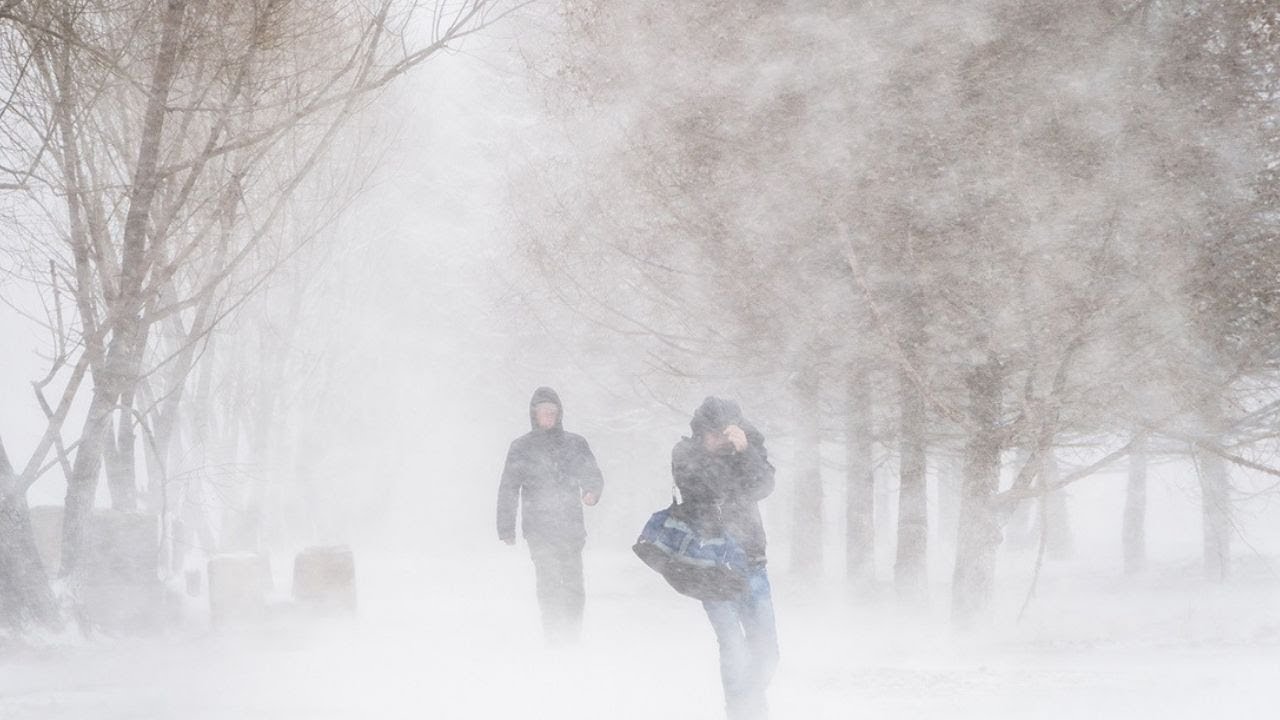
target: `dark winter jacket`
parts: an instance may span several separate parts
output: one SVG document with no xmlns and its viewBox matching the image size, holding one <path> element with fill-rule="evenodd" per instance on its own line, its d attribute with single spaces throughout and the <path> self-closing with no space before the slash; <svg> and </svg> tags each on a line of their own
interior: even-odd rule
<svg viewBox="0 0 1280 720">
<path fill-rule="evenodd" d="M 590 492 L 599 498 L 604 480 L 585 438 L 563 430 L 563 407 L 557 394 L 548 387 L 536 390 L 530 402 L 531 432 L 516 439 L 510 446 L 500 484 L 497 505 L 497 529 L 500 540 L 514 540 L 517 503 L 521 508 L 523 536 L 531 543 L 582 544 L 586 537 L 581 500 L 582 494 Z M 537 428 L 533 407 L 541 402 L 551 402 L 561 408 L 556 426 L 548 430 Z"/>
<path fill-rule="evenodd" d="M 682 510 L 700 532 L 712 533 L 722 528 L 740 544 L 752 561 L 761 563 L 765 561 L 766 538 L 757 503 L 773 491 L 775 470 L 768 460 L 763 435 L 743 418 L 736 403 L 709 396 L 696 411 L 691 422 L 692 437 L 683 438 L 673 449 L 672 458 L 673 479 L 681 494 Z M 719 431 L 734 423 L 744 430 L 749 444 L 744 451 L 721 455 L 713 454 L 704 448 L 701 435 L 708 430 Z"/>
</svg>

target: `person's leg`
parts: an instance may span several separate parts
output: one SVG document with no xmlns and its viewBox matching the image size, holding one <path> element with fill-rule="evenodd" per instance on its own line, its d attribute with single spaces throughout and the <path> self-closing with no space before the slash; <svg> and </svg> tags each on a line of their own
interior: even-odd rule
<svg viewBox="0 0 1280 720">
<path fill-rule="evenodd" d="M 580 635 L 585 599 L 581 544 L 565 544 L 555 548 L 554 559 L 554 575 L 553 600 L 551 604 L 553 624 L 553 640 L 561 642 L 576 642 Z"/>
<path fill-rule="evenodd" d="M 529 548 L 535 571 L 537 598 L 544 635 L 550 639 L 556 631 L 558 584 L 559 569 L 557 555 L 553 548 L 542 543 L 529 542 Z"/>
<path fill-rule="evenodd" d="M 585 599 L 582 564 L 582 543 L 530 543 L 530 549 L 534 560 L 539 602 L 544 633 L 550 642 L 573 642 L 579 638 Z"/>
<path fill-rule="evenodd" d="M 744 704 L 749 701 L 750 687 L 750 656 L 741 621 L 741 604 L 734 601 L 704 601 L 703 604 L 716 636 L 719 649 L 720 668 L 726 708 L 730 718 L 738 717 Z"/>
<path fill-rule="evenodd" d="M 777 666 L 779 655 L 776 626 L 770 586 L 766 572 L 763 567 L 752 573 L 749 579 L 749 588 L 742 619 L 744 633 L 749 656 L 749 670 L 750 694 L 757 713 L 754 717 L 764 717 L 768 714 L 765 693 Z"/>
<path fill-rule="evenodd" d="M 581 633 L 585 604 L 585 590 L 583 566 L 583 546 L 579 544 L 566 549 L 562 556 L 562 605 L 564 613 L 564 631 L 568 640 L 577 642 Z"/>
</svg>

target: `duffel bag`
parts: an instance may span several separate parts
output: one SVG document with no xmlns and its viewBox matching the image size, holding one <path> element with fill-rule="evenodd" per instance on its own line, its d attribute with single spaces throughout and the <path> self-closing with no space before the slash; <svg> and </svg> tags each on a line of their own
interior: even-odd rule
<svg viewBox="0 0 1280 720">
<path fill-rule="evenodd" d="M 733 538 L 723 533 L 713 537 L 703 537 L 682 517 L 681 506 L 673 501 L 671 506 L 653 514 L 642 530 L 632 549 L 638 557 L 661 575 L 679 593 L 701 600 L 721 601 L 739 598 L 746 592 L 748 565 L 745 553 Z"/>
</svg>

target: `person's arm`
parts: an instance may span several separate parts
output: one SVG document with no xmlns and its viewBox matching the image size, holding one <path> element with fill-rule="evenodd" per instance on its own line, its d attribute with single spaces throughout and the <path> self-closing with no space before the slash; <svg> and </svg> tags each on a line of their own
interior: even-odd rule
<svg viewBox="0 0 1280 720">
<path fill-rule="evenodd" d="M 741 425 L 747 440 L 747 446 L 738 453 L 744 492 L 751 500 L 759 501 L 771 494 L 775 487 L 775 469 L 768 460 L 763 434 L 744 420 Z"/>
<path fill-rule="evenodd" d="M 686 442 L 682 441 L 673 448 L 672 459 L 672 473 L 673 481 L 680 493 L 682 502 L 687 503 L 714 505 L 719 499 L 699 471 L 692 451 L 686 447 Z"/>
<path fill-rule="evenodd" d="M 577 454 L 578 468 L 577 477 L 583 503 L 589 506 L 595 505 L 601 497 L 603 486 L 603 477 L 596 460 L 585 439 L 580 438 L 580 447 Z"/>
<path fill-rule="evenodd" d="M 514 544 L 516 518 L 522 481 L 521 461 L 514 441 L 509 450 L 500 482 L 497 503 L 497 532 L 500 540 L 508 544 Z"/>
</svg>

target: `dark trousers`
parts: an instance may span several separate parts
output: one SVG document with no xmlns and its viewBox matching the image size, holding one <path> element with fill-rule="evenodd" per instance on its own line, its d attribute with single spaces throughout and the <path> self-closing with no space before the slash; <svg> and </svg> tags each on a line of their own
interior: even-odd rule
<svg viewBox="0 0 1280 720">
<path fill-rule="evenodd" d="M 582 557 L 583 546 L 582 542 L 554 543 L 530 541 L 529 546 L 535 568 L 537 593 L 545 637 L 552 642 L 575 642 L 580 635 L 585 599 Z"/>
</svg>

